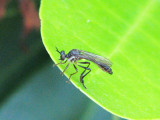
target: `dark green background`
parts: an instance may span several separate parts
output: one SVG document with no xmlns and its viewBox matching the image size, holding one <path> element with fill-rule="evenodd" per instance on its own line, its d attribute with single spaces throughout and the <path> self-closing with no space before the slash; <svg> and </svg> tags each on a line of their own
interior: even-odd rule
<svg viewBox="0 0 160 120">
<path fill-rule="evenodd" d="M 60 75 L 60 71 L 57 67 L 53 67 L 53 61 L 49 57 L 42 43 L 41 36 L 39 31 L 34 30 L 27 35 L 25 39 L 22 39 L 23 19 L 20 13 L 18 6 L 18 2 L 12 1 L 7 4 L 7 10 L 4 18 L 0 20 L 0 106 L 0 120 L 118 120 L 122 119 L 109 113 L 97 105 L 89 99 L 71 84 L 66 84 L 67 78 Z M 39 9 L 40 1 L 36 0 L 34 2 L 38 10 Z M 27 47 L 27 51 L 23 49 Z"/>
</svg>

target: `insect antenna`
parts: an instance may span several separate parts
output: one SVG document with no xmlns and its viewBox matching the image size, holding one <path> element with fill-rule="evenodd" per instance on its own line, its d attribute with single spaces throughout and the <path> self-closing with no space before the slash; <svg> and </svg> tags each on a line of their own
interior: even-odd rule
<svg viewBox="0 0 160 120">
<path fill-rule="evenodd" d="M 59 54 L 60 52 L 56 46 L 56 50 Z"/>
</svg>

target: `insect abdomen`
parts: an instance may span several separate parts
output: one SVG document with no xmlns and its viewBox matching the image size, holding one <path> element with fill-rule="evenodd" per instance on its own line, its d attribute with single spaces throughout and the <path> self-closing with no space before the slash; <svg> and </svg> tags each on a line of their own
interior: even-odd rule
<svg viewBox="0 0 160 120">
<path fill-rule="evenodd" d="M 110 73 L 108 74 L 113 74 L 112 69 L 111 68 L 107 66 L 105 69 L 106 69 L 106 72 Z"/>
<path fill-rule="evenodd" d="M 103 65 L 98 65 L 102 70 L 109 73 L 109 74 L 113 74 L 112 70 L 109 66 Z"/>
</svg>

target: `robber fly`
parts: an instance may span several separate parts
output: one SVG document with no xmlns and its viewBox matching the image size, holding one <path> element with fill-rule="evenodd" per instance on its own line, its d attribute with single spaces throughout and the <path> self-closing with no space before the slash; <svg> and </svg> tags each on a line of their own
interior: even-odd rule
<svg viewBox="0 0 160 120">
<path fill-rule="evenodd" d="M 82 68 L 84 68 L 84 70 L 81 74 L 80 77 L 80 81 L 83 85 L 85 89 L 86 88 L 84 84 L 84 82 L 83 78 L 92 71 L 91 70 L 89 67 L 90 66 L 90 62 L 77 62 L 78 60 L 85 59 L 91 61 L 97 65 L 104 71 L 110 74 L 113 74 L 112 69 L 110 67 L 112 66 L 112 62 L 108 59 L 104 57 L 88 52 L 81 50 L 73 49 L 67 54 L 65 54 L 65 51 L 61 51 L 61 52 L 56 48 L 58 53 L 60 53 L 60 59 L 58 60 L 61 60 L 60 63 L 54 65 L 65 64 L 68 60 L 68 63 L 63 72 L 61 73 L 64 73 L 69 66 L 72 61 L 73 65 L 74 69 L 75 67 L 76 72 L 71 74 L 70 73 L 69 81 L 71 77 L 71 76 L 77 73 L 78 71 L 77 67 L 75 66 L 77 65 Z M 87 64 L 87 67 L 82 66 L 82 64 Z"/>
</svg>

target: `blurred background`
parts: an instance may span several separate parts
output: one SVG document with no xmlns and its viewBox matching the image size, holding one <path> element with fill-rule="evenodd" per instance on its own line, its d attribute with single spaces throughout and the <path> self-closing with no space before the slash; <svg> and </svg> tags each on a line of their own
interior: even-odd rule
<svg viewBox="0 0 160 120">
<path fill-rule="evenodd" d="M 71 84 L 64 82 L 68 80 L 65 76 L 60 76 L 60 71 L 57 67 L 53 67 L 53 62 L 50 58 L 44 47 L 41 39 L 40 30 L 39 10 L 40 4 L 40 0 L 0 0 L 0 120 L 124 120 L 124 119 L 117 117 L 106 111 L 99 106 L 93 102 Z"/>
</svg>

